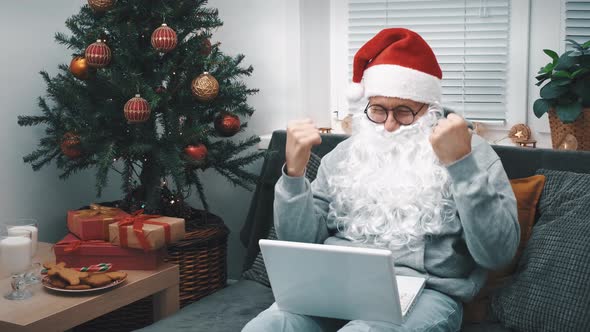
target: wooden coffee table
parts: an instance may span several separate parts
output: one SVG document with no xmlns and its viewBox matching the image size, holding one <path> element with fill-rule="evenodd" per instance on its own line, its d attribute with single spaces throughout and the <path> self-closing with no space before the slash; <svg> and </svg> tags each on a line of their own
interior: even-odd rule
<svg viewBox="0 0 590 332">
<path fill-rule="evenodd" d="M 179 308 L 179 270 L 177 265 L 163 263 L 158 270 L 150 271 L 126 271 L 129 275 L 124 283 L 113 289 L 87 295 L 77 294 L 62 294 L 46 290 L 42 285 L 34 285 L 30 289 L 33 293 L 32 298 L 21 301 L 12 301 L 4 299 L 3 295 L 11 290 L 10 277 L 0 268 L 0 332 L 9 331 L 13 332 L 26 331 L 63 331 L 69 329 L 127 305 L 148 296 L 153 295 L 154 321 L 175 313 Z M 41 263 L 55 260 L 50 243 L 39 243 L 37 257 L 32 261 Z"/>
</svg>

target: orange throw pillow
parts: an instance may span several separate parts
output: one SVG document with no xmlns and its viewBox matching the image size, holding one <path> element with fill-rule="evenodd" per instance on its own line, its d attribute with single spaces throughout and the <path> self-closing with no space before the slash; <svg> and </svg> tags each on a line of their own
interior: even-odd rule
<svg viewBox="0 0 590 332">
<path fill-rule="evenodd" d="M 519 260 L 530 236 L 535 222 L 536 208 L 545 184 L 545 175 L 535 175 L 530 177 L 510 180 L 511 185 L 517 201 L 518 219 L 521 231 L 520 242 L 516 253 L 511 263 L 507 266 L 499 270 L 489 271 L 487 280 L 485 285 L 472 301 L 464 304 L 464 311 L 463 322 L 481 322 L 486 320 L 490 301 L 490 296 L 493 290 L 501 286 L 515 271 Z"/>
</svg>

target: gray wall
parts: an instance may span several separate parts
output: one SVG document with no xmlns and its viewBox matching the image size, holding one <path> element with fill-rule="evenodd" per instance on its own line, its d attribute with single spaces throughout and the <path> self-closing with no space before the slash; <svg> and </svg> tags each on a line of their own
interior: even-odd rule
<svg viewBox="0 0 590 332">
<path fill-rule="evenodd" d="M 2 1 L 0 5 L 0 28 L 5 31 L 0 58 L 0 100 L 2 107 L 0 126 L 0 188 L 0 219 L 6 219 L 16 217 L 35 217 L 40 223 L 40 240 L 52 242 L 62 237 L 66 232 L 65 221 L 66 210 L 79 207 L 96 200 L 94 192 L 94 173 L 82 172 L 65 181 L 58 180 L 59 171 L 52 165 L 34 173 L 30 166 L 23 163 L 22 158 L 33 150 L 43 133 L 42 128 L 21 128 L 16 124 L 18 114 L 38 114 L 37 97 L 45 94 L 45 86 L 38 72 L 43 69 L 55 75 L 59 63 L 69 63 L 71 52 L 53 41 L 53 34 L 58 31 L 65 31 L 65 19 L 77 11 L 80 1 L 65 0 L 53 1 L 26 1 Z M 119 198 L 119 183 L 115 177 L 103 196 L 104 200 Z"/>
<path fill-rule="evenodd" d="M 18 217 L 32 217 L 38 219 L 40 226 L 40 241 L 55 242 L 66 234 L 65 219 L 66 211 L 92 202 L 120 199 L 118 174 L 114 173 L 102 198 L 95 198 L 94 171 L 78 174 L 64 181 L 58 180 L 59 170 L 53 165 L 36 172 L 22 162 L 23 156 L 32 151 L 43 134 L 43 128 L 23 128 L 16 125 L 17 114 L 38 114 L 37 97 L 45 94 L 45 86 L 38 72 L 43 69 L 54 75 L 60 62 L 69 64 L 72 52 L 54 42 L 53 36 L 56 31 L 68 32 L 64 24 L 65 20 L 78 11 L 80 5 L 87 1 L 76 0 L 26 1 L 1 1 L 0 6 L 0 27 L 5 31 L 0 59 L 0 100 L 3 107 L 0 124 L 0 181 L 0 220 Z M 231 230 L 229 245 L 229 273 L 231 278 L 238 278 L 243 260 L 243 249 L 239 241 L 239 232 L 247 213 L 252 193 L 246 190 L 234 187 L 216 173 L 209 171 L 204 173 L 206 191 L 212 212 L 222 217 Z M 250 133 L 258 135 L 258 131 L 270 131 L 271 126 L 265 126 L 265 113 L 261 111 L 261 116 L 252 119 Z M 261 94 L 253 98 L 252 104 L 257 108 L 265 109 L 275 117 L 282 116 L 280 112 L 270 112 L 270 105 Z M 271 86 L 256 81 L 267 79 L 259 76 L 251 78 L 248 84 L 262 89 Z M 260 162 L 250 166 L 249 170 L 258 173 L 261 166 Z M 246 63 L 257 66 L 247 54 Z M 222 51 L 233 54 L 241 50 L 227 49 Z M 200 207 L 194 194 L 191 199 L 196 207 Z M 222 5 L 230 1 L 218 1 Z M 284 93 L 278 90 L 276 94 Z M 229 19 L 222 16 L 222 20 Z"/>
</svg>

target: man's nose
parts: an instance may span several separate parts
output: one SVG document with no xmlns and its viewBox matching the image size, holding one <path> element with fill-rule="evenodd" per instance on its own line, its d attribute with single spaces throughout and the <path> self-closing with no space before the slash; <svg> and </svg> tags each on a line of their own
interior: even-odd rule
<svg viewBox="0 0 590 332">
<path fill-rule="evenodd" d="M 389 113 L 386 121 L 384 124 L 385 131 L 392 132 L 396 130 L 400 127 L 400 124 L 396 121 L 394 116 L 393 115 L 393 111 L 388 111 Z"/>
</svg>

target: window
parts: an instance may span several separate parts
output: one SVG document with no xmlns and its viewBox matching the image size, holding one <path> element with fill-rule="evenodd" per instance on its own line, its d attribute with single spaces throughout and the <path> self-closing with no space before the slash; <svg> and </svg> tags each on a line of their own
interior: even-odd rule
<svg viewBox="0 0 590 332">
<path fill-rule="evenodd" d="M 566 0 L 565 9 L 565 39 L 571 39 L 581 44 L 582 44 L 590 39 L 590 1 L 574 1 Z"/>
<path fill-rule="evenodd" d="M 389 0 L 380 1 L 372 0 L 348 0 L 348 15 L 347 44 L 348 54 L 347 65 L 349 82 L 352 75 L 351 71 L 354 54 L 364 43 L 382 29 L 389 27 L 404 27 L 416 31 L 429 43 L 437 57 L 443 72 L 443 104 L 461 113 L 468 119 L 493 122 L 504 122 L 507 117 L 507 105 L 506 98 L 509 67 L 510 33 L 510 0 L 417 0 L 411 1 Z M 357 109 L 365 105 L 349 105 L 349 109 Z"/>
</svg>

